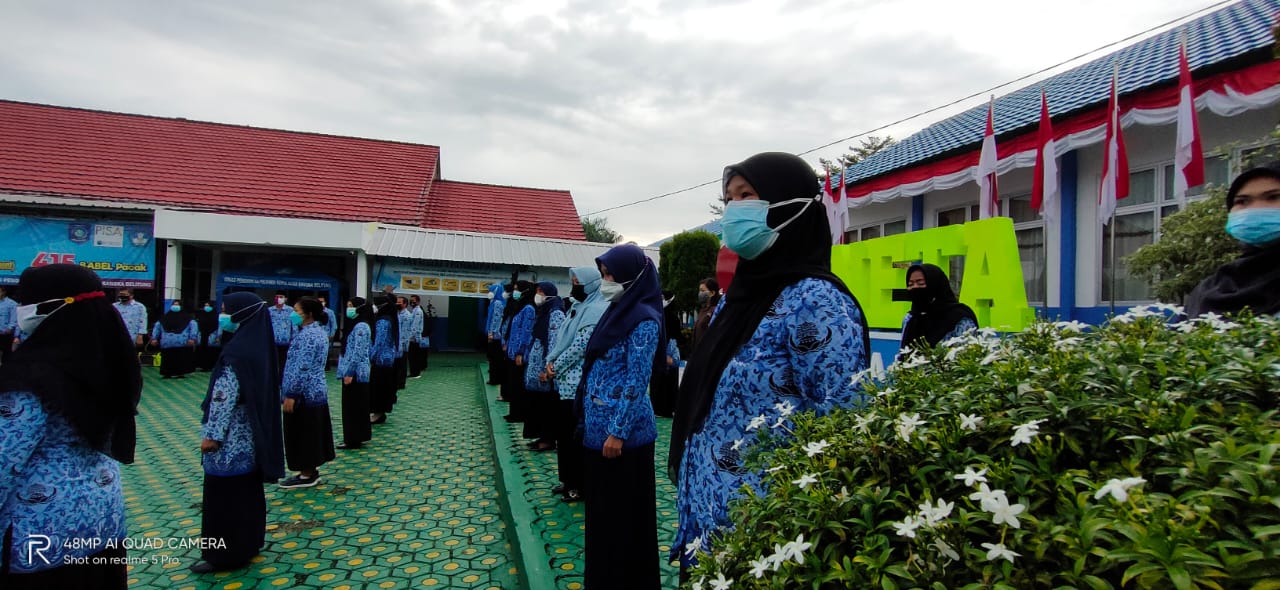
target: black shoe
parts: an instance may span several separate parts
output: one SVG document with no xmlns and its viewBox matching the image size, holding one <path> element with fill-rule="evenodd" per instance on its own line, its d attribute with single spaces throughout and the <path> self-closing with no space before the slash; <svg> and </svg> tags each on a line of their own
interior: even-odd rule
<svg viewBox="0 0 1280 590">
<path fill-rule="evenodd" d="M 583 499 L 581 492 L 578 490 L 569 490 L 563 494 L 561 498 L 562 502 L 569 503 L 577 502 Z"/>
<path fill-rule="evenodd" d="M 190 571 L 197 574 L 205 574 L 220 571 L 217 567 L 206 561 L 200 561 L 188 567 Z"/>
<path fill-rule="evenodd" d="M 506 415 L 502 417 L 506 422 L 511 423 L 515 423 L 523 421 L 515 416 L 510 415 Z"/>
<path fill-rule="evenodd" d="M 336 448 L 340 450 L 356 450 L 362 448 L 362 444 L 352 444 L 343 443 L 336 445 Z"/>
<path fill-rule="evenodd" d="M 551 489 L 552 494 L 563 494 L 569 490 L 565 484 L 562 483 Z"/>
<path fill-rule="evenodd" d="M 373 425 L 382 424 L 386 422 L 387 418 L 385 414 L 379 418 L 370 422 Z"/>
</svg>

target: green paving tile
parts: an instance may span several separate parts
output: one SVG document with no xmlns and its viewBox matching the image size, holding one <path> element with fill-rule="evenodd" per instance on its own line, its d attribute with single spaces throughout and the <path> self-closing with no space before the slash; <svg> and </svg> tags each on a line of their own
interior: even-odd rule
<svg viewBox="0 0 1280 590">
<path fill-rule="evenodd" d="M 478 355 L 437 355 L 422 379 L 410 381 L 388 423 L 375 427 L 374 440 L 360 451 L 339 451 L 338 459 L 321 468 L 325 482 L 305 491 L 268 488 L 268 546 L 249 568 L 231 573 L 197 576 L 185 569 L 199 557 L 198 549 L 135 550 L 130 556 L 146 555 L 149 562 L 130 567 L 130 586 L 141 588 L 463 588 L 523 589 L 519 568 L 503 516 L 503 492 L 499 489 L 488 423 L 476 375 Z M 198 537 L 202 476 L 198 455 L 200 403 L 209 382 L 205 373 L 178 380 L 161 380 L 154 369 L 144 369 L 145 387 L 139 411 L 137 463 L 123 469 L 130 538 Z M 335 434 L 340 433 L 340 385 L 331 380 L 330 395 Z"/>
<path fill-rule="evenodd" d="M 522 547 L 525 560 L 536 559 L 543 563 L 554 582 L 546 584 L 531 580 L 531 588 L 555 588 L 563 590 L 581 590 L 583 579 L 584 508 L 582 503 L 566 504 L 549 490 L 559 483 L 555 452 L 534 452 L 527 449 L 522 434 L 522 424 L 508 424 L 500 418 L 508 410 L 505 403 L 496 401 L 497 386 L 486 386 L 491 419 L 495 425 L 494 436 L 500 460 L 512 478 L 505 482 L 507 487 L 520 494 L 530 510 L 526 513 L 515 512 L 512 518 L 521 526 L 529 526 L 541 542 L 535 547 Z M 671 419 L 658 418 L 659 437 L 655 447 L 655 468 L 659 546 L 655 548 L 654 558 L 662 563 L 663 588 L 678 587 L 678 566 L 667 562 L 671 539 L 675 536 L 677 521 L 675 502 L 676 489 L 666 476 L 665 459 L 669 447 Z"/>
</svg>

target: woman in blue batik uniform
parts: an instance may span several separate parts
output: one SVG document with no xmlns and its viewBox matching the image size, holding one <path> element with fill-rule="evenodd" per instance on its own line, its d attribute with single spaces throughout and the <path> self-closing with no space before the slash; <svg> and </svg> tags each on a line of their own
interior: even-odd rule
<svg viewBox="0 0 1280 590">
<path fill-rule="evenodd" d="M 283 423 L 286 458 L 290 469 L 298 471 L 297 475 L 281 481 L 280 488 L 313 487 L 322 481 L 317 468 L 335 457 L 324 367 L 328 350 L 328 338 L 324 323 L 328 321 L 323 307 L 316 298 L 303 297 L 295 305 L 291 322 L 300 328 L 290 344 L 281 390 L 283 401 Z"/>
<path fill-rule="evenodd" d="M 678 383 L 678 370 L 681 357 L 679 351 L 679 341 L 682 337 L 682 327 L 677 312 L 671 306 L 676 294 L 671 291 L 663 291 L 663 310 L 666 333 L 668 337 L 664 345 L 665 361 L 656 369 L 650 380 L 650 396 L 656 415 L 669 418 L 673 415 Z"/>
<path fill-rule="evenodd" d="M 903 351 L 923 343 L 932 347 L 977 328 L 976 316 L 970 307 L 959 302 L 946 275 L 938 266 L 930 264 L 916 264 L 908 268 L 907 275 L 907 287 L 912 305 L 903 322 L 901 345 Z"/>
<path fill-rule="evenodd" d="M 200 335 L 200 340 L 195 352 L 195 368 L 201 371 L 211 371 L 217 361 L 221 346 L 219 321 L 219 314 L 215 307 L 215 303 L 211 301 L 206 301 L 200 310 L 195 313 L 195 317 Z"/>
<path fill-rule="evenodd" d="M 623 245 L 614 247 L 595 260 L 603 278 L 600 291 L 613 304 L 604 312 L 585 350 L 584 376 L 578 390 L 583 435 L 585 515 L 584 587 L 595 590 L 611 588 L 652 589 L 659 588 L 659 558 L 653 554 L 657 543 L 654 461 L 656 422 L 647 389 L 654 367 L 665 361 L 662 301 L 656 267 L 637 245 Z"/>
<path fill-rule="evenodd" d="M 341 411 L 343 426 L 343 442 L 338 449 L 356 449 L 371 439 L 371 425 L 369 420 L 372 332 L 374 317 L 371 307 L 364 298 L 354 297 L 348 301 L 345 314 L 350 323 L 346 331 L 343 351 L 338 363 L 337 376 L 343 381 Z"/>
<path fill-rule="evenodd" d="M 274 339 L 266 303 L 250 291 L 226 294 L 219 325 L 226 344 L 210 376 L 210 384 L 203 403 L 202 461 L 205 474 L 203 492 L 202 537 L 219 540 L 219 544 L 202 550 L 202 560 L 189 568 L 196 574 L 245 568 L 264 545 L 267 508 L 263 484 L 277 482 L 284 474 L 284 459 Z"/>
<path fill-rule="evenodd" d="M 576 301 L 558 332 L 552 349 L 548 356 L 546 370 L 556 383 L 559 399 L 552 421 L 552 427 L 556 441 L 559 483 L 552 492 L 562 494 L 562 501 L 573 502 L 581 500 L 583 451 L 581 441 L 574 438 L 577 422 L 574 406 L 575 395 L 581 380 L 586 347 L 601 317 L 610 304 L 599 291 L 602 276 L 596 267 L 577 267 L 570 270 L 572 284 L 571 298 Z"/>
<path fill-rule="evenodd" d="M 200 338 L 200 330 L 192 316 L 184 310 L 183 304 L 179 301 L 173 301 L 169 310 L 154 326 L 151 336 L 151 343 L 153 347 L 158 345 L 162 351 L 160 371 L 162 378 L 183 378 L 194 370 L 195 350 Z"/>
<path fill-rule="evenodd" d="M 525 389 L 526 362 L 536 315 L 534 300 L 535 284 L 522 280 L 517 282 L 516 288 L 512 294 L 511 306 L 514 310 L 505 341 L 507 358 L 510 362 L 507 378 L 508 388 L 503 393 L 503 397 L 510 402 L 510 413 L 504 417 L 508 422 L 525 422 L 529 417 L 529 396 Z"/>
<path fill-rule="evenodd" d="M 525 438 L 538 438 L 528 446 L 535 451 L 547 451 L 555 449 L 555 436 L 551 426 L 557 399 L 554 380 L 545 372 L 547 353 L 565 317 L 563 300 L 559 297 L 557 288 L 552 282 L 539 282 L 537 287 L 534 303 L 536 307 L 535 318 L 528 355 L 526 360 L 525 385 L 529 401 L 528 409 L 530 413 L 525 424 Z"/>
<path fill-rule="evenodd" d="M 27 338 L 0 368 L 0 536 L 3 540 L 3 553 L 0 557 L 0 589 L 86 588 L 126 588 L 127 565 L 121 560 L 126 552 L 117 542 L 126 537 L 125 510 L 119 463 L 133 462 L 135 439 L 134 415 L 142 384 L 132 337 L 102 291 L 102 283 L 94 272 L 76 265 L 56 264 L 24 270 L 18 286 L 27 304 L 18 308 L 17 323 Z M 65 564 L 67 558 L 103 557 L 103 561 Z M 107 541 L 117 541 L 115 548 L 105 548 Z"/>
<path fill-rule="evenodd" d="M 388 295 L 380 295 L 375 301 L 376 307 L 371 339 L 370 412 L 369 420 L 374 424 L 386 423 L 386 414 L 391 412 L 397 399 L 395 359 L 398 351 L 399 333 L 399 325 L 394 298 Z"/>
<path fill-rule="evenodd" d="M 486 351 L 489 368 L 487 384 L 492 385 L 500 385 L 502 372 L 502 326 L 505 312 L 506 304 L 503 286 L 499 283 L 494 283 L 488 287 L 489 295 L 489 305 L 486 325 L 487 339 L 487 347 Z"/>
<path fill-rule="evenodd" d="M 740 496 L 743 484 L 759 489 L 762 473 L 745 469 L 741 458 L 757 439 L 757 428 L 784 428 L 792 413 L 806 411 L 825 413 L 836 407 L 851 407 L 861 402 L 851 377 L 868 366 L 868 331 L 860 306 L 842 282 L 830 272 L 831 236 L 813 170 L 803 159 L 787 153 L 764 153 L 724 169 L 726 207 L 722 223 L 725 244 L 740 256 L 736 273 L 705 336 L 688 359 L 677 402 L 667 471 L 678 485 L 679 530 L 671 553 L 686 566 L 696 561 L 696 548 L 709 546 L 709 536 L 718 529 L 733 526 L 728 517 L 728 504 Z"/>
</svg>

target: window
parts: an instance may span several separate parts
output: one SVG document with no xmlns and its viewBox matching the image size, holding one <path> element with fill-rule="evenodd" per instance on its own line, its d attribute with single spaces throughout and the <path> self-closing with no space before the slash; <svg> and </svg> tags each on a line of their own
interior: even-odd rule
<svg viewBox="0 0 1280 590">
<path fill-rule="evenodd" d="M 1038 212 L 1032 207 L 1030 194 L 1000 199 L 1003 215 L 1012 219 L 1018 248 L 1026 296 L 1029 303 L 1041 305 L 1046 304 L 1047 280 L 1047 257 L 1044 223 Z"/>
<path fill-rule="evenodd" d="M 1161 223 L 1163 219 L 1178 211 L 1190 201 L 1203 197 L 1204 187 L 1193 187 L 1185 198 L 1174 198 L 1174 165 L 1165 164 L 1149 169 L 1132 171 L 1130 175 L 1130 196 L 1118 202 L 1114 221 L 1105 226 L 1102 233 L 1101 290 L 1100 301 L 1131 302 L 1149 301 L 1154 297 L 1146 281 L 1135 276 L 1124 260 L 1138 249 L 1159 239 Z M 1230 159 L 1227 155 L 1206 156 L 1206 184 L 1225 185 L 1229 177 Z M 1115 271 L 1112 271 L 1112 230 L 1115 234 Z"/>
<path fill-rule="evenodd" d="M 978 220 L 980 215 L 980 209 L 978 205 L 973 205 L 937 211 L 937 227 L 942 227 L 950 225 L 956 225 Z M 959 256 L 949 258 L 949 267 L 947 271 L 953 291 L 958 295 L 963 281 L 964 265 L 964 258 Z"/>
<path fill-rule="evenodd" d="M 847 231 L 845 235 L 845 243 L 851 243 L 906 233 L 907 227 L 905 219 L 881 222 L 856 228 L 852 228 Z"/>
</svg>

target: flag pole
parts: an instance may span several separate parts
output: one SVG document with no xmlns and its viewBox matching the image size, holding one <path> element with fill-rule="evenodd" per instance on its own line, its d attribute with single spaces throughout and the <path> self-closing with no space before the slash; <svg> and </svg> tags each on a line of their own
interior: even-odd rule
<svg viewBox="0 0 1280 590">
<path fill-rule="evenodd" d="M 1114 316 L 1116 309 L 1116 275 L 1117 263 L 1116 240 L 1116 215 L 1113 210 L 1108 226 L 1110 230 L 1110 256 L 1111 260 L 1110 269 L 1110 313 Z"/>
</svg>

